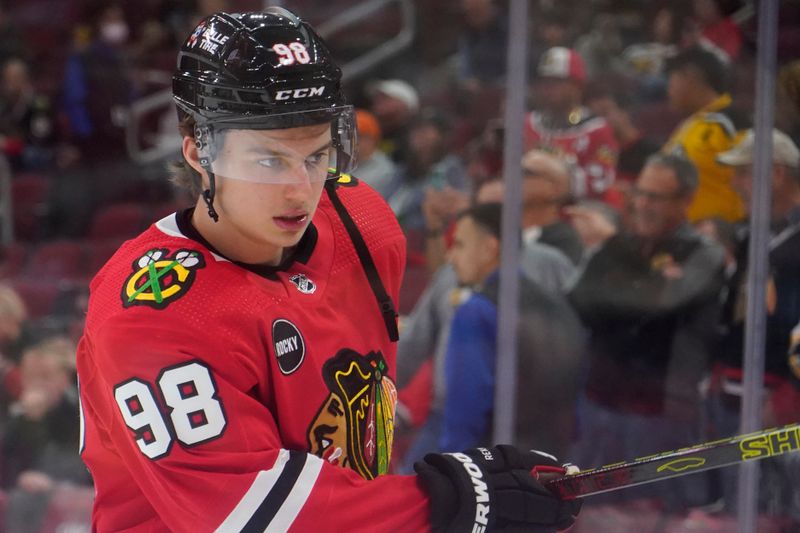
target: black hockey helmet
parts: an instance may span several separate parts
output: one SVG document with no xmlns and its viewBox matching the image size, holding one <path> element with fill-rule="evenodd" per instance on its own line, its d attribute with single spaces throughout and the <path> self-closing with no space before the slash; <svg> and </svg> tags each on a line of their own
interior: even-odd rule
<svg viewBox="0 0 800 533">
<path fill-rule="evenodd" d="M 330 122 L 332 127 L 333 152 L 327 177 L 333 178 L 350 171 L 355 161 L 356 130 L 352 106 L 346 105 L 341 88 L 341 70 L 334 62 L 326 45 L 309 24 L 284 8 L 270 7 L 261 12 L 236 14 L 216 13 L 202 20 L 183 45 L 178 55 L 177 70 L 173 77 L 173 95 L 181 118 L 185 112 L 196 120 L 195 139 L 199 149 L 200 161 L 212 179 L 210 195 L 213 200 L 215 162 L 224 138 L 225 130 L 255 130 L 291 128 Z"/>
</svg>

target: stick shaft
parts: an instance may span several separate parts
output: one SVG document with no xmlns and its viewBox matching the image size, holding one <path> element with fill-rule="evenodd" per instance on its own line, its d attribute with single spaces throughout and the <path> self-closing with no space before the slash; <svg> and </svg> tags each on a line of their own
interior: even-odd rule
<svg viewBox="0 0 800 533">
<path fill-rule="evenodd" d="M 565 499 L 573 499 L 657 481 L 726 466 L 746 461 L 762 459 L 800 450 L 800 424 L 793 424 L 778 428 L 773 428 L 745 435 L 741 435 L 636 459 L 631 462 L 618 463 L 580 472 L 574 475 L 561 477 L 544 482 L 546 487 Z"/>
</svg>

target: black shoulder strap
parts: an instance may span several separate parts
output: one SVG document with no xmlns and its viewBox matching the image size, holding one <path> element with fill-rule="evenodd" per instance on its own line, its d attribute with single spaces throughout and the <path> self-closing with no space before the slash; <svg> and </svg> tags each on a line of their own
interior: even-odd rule
<svg viewBox="0 0 800 533">
<path fill-rule="evenodd" d="M 383 317 L 389 337 L 392 342 L 397 342 L 399 338 L 397 319 L 398 315 L 393 302 L 387 293 L 368 248 L 358 228 L 342 203 L 336 192 L 336 185 L 335 180 L 329 180 L 326 184 L 329 197 L 336 211 L 343 223 L 350 237 L 377 301 Z"/>
</svg>

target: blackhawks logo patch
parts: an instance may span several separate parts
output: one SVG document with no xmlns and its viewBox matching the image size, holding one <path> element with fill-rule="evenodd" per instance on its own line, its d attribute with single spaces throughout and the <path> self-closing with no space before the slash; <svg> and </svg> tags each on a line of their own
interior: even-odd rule
<svg viewBox="0 0 800 533">
<path fill-rule="evenodd" d="M 330 392 L 310 426 L 307 435 L 310 452 L 334 464 L 353 469 L 366 479 L 372 479 L 387 472 L 391 454 L 397 393 L 395 384 L 386 375 L 388 369 L 382 354 L 374 352 L 362 355 L 350 349 L 342 349 L 323 365 L 323 378 Z"/>
<path fill-rule="evenodd" d="M 195 250 L 180 249 L 170 255 L 168 249 L 154 249 L 149 251 L 133 263 L 133 272 L 124 282 L 121 295 L 123 306 L 128 307 L 139 305 L 144 305 L 158 309 L 163 309 L 186 293 L 193 283 L 196 274 L 196 270 L 205 266 L 203 255 Z"/>
</svg>

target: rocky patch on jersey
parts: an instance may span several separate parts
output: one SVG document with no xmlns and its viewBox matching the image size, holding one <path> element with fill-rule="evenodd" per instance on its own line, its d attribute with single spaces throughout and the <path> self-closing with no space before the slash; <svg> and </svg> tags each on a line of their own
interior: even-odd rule
<svg viewBox="0 0 800 533">
<path fill-rule="evenodd" d="M 316 290 L 316 284 L 304 274 L 294 274 L 289 279 L 296 287 L 301 293 L 306 294 L 313 294 Z"/>
<path fill-rule="evenodd" d="M 274 352 L 277 360 L 280 371 L 285 375 L 291 374 L 299 368 L 303 361 L 305 354 L 305 346 L 303 338 L 298 328 L 291 322 L 285 319 L 276 319 L 272 325 L 272 335 Z"/>
<path fill-rule="evenodd" d="M 330 391 L 309 428 L 307 435 L 310 452 L 334 464 L 353 469 L 366 479 L 372 479 L 387 472 L 392 448 L 397 391 L 394 382 L 386 376 L 388 369 L 382 353 L 374 352 L 362 355 L 350 349 L 342 349 L 323 365 L 323 378 Z"/>
<path fill-rule="evenodd" d="M 123 306 L 127 308 L 138 305 L 143 305 L 158 309 L 164 309 L 171 303 L 185 294 L 191 286 L 195 278 L 197 270 L 205 266 L 204 257 L 200 252 L 194 250 L 180 249 L 171 254 L 167 249 L 154 249 L 147 252 L 133 263 L 133 272 L 124 282 L 121 295 Z"/>
</svg>

